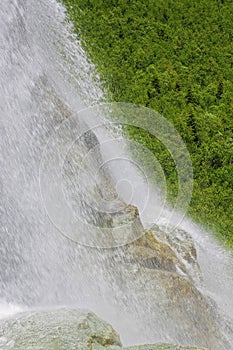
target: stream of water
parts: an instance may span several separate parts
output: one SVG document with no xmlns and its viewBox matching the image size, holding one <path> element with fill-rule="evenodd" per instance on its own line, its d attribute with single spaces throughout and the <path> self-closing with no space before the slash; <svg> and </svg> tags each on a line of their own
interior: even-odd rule
<svg viewBox="0 0 233 350">
<path fill-rule="evenodd" d="M 124 345 L 162 341 L 175 342 L 179 340 L 171 330 L 160 326 L 155 333 L 155 315 L 150 319 L 151 300 L 137 300 L 137 292 L 127 289 L 121 281 L 120 256 L 114 253 L 97 248 L 91 248 L 78 244 L 61 233 L 57 226 L 48 214 L 50 210 L 56 215 L 58 211 L 51 209 L 53 200 L 57 200 L 56 188 L 52 186 L 53 179 L 41 190 L 40 175 L 42 160 L 52 136 L 59 129 L 59 136 L 67 139 L 80 132 L 80 128 L 88 124 L 88 118 L 82 117 L 81 124 L 64 124 L 71 116 L 88 107 L 104 101 L 101 85 L 95 72 L 93 64 L 89 62 L 77 38 L 73 35 L 71 26 L 66 22 L 64 8 L 56 0 L 2 0 L 0 8 L 0 229 L 1 234 L 0 247 L 0 318 L 31 308 L 64 305 L 90 309 L 111 323 L 120 334 Z M 231 322 L 233 313 L 233 255 L 215 242 L 211 234 L 206 232 L 186 218 L 179 226 L 192 236 L 197 250 L 198 261 L 202 275 L 202 283 L 197 279 L 194 283 L 204 295 L 213 299 L 221 316 Z M 120 177 L 119 169 L 127 169 L 127 180 L 118 189 L 124 200 L 136 204 L 140 208 L 140 203 L 144 203 L 147 194 L 140 173 L 136 171 L 134 166 L 126 167 L 123 159 L 117 163 L 115 177 Z M 88 166 L 82 181 L 82 195 L 96 185 L 90 180 L 97 170 L 96 159 L 102 151 L 98 149 L 98 154 L 92 153 L 90 159 L 94 161 Z M 130 193 L 127 189 L 130 178 L 137 189 L 134 200 L 130 201 Z M 96 133 L 99 144 L 105 144 L 107 131 Z M 153 205 L 158 206 L 158 190 L 150 187 L 151 195 L 155 200 Z M 95 228 L 89 227 L 88 238 L 96 235 Z M 43 173 L 52 166 L 47 157 Z M 109 154 L 118 153 L 114 145 L 108 150 Z M 78 153 L 86 144 L 81 142 L 77 151 Z M 229 343 L 233 346 L 233 337 L 229 335 Z M 53 194 L 47 192 L 48 188 L 54 188 Z M 46 209 L 42 196 L 48 200 Z M 48 177 L 42 177 L 42 182 L 47 182 Z M 66 165 L 69 172 L 69 158 Z M 101 120 L 95 119 L 96 126 Z M 96 181 L 102 182 L 101 175 Z M 65 195 L 72 196 L 68 190 Z M 65 184 L 72 184 L 72 179 Z M 108 171 L 114 172 L 114 167 Z"/>
</svg>

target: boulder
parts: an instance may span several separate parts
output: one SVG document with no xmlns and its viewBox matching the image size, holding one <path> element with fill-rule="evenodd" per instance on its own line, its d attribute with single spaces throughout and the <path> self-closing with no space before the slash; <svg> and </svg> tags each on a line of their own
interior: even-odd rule
<svg viewBox="0 0 233 350">
<path fill-rule="evenodd" d="M 108 323 L 98 318 L 93 313 L 79 310 L 69 309 L 59 309 L 43 311 L 37 311 L 19 314 L 12 318 L 0 321 L 0 349 L 3 350 L 13 349 L 22 350 L 77 350 L 92 349 L 94 346 L 96 349 L 107 348 L 113 346 L 120 347 L 121 343 L 118 335 Z"/>
</svg>

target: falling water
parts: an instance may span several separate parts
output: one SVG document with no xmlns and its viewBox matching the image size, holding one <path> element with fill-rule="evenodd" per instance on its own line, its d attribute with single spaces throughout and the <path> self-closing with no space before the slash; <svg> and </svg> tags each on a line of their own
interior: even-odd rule
<svg viewBox="0 0 233 350">
<path fill-rule="evenodd" d="M 162 323 L 166 321 L 166 309 L 164 313 L 164 320 L 153 312 L 153 302 L 143 290 L 124 280 L 127 276 L 121 265 L 122 255 L 119 251 L 87 247 L 88 242 L 84 245 L 75 242 L 60 232 L 43 200 L 56 199 L 56 191 L 46 197 L 46 191 L 53 187 L 54 178 L 42 177 L 53 166 L 51 137 L 56 134 L 65 139 L 71 138 L 88 129 L 88 118 L 70 122 L 71 116 L 77 115 L 79 111 L 104 100 L 100 84 L 93 65 L 89 62 L 78 40 L 72 33 L 72 29 L 65 20 L 65 9 L 54 0 L 3 0 L 0 9 L 0 113 L 1 117 L 0 132 L 0 194 L 1 231 L 0 254 L 0 316 L 5 317 L 16 312 L 31 308 L 64 305 L 90 309 L 113 324 L 120 334 L 124 344 L 149 343 L 161 341 L 181 342 L 179 332 Z M 193 237 L 197 249 L 198 261 L 202 275 L 202 282 L 194 278 L 194 283 L 201 292 L 214 300 L 217 309 L 222 318 L 227 320 L 226 330 L 230 325 L 233 309 L 232 292 L 233 288 L 232 255 L 215 243 L 210 234 L 208 234 L 185 218 L 181 226 Z M 76 203 L 77 198 L 73 194 L 75 187 L 72 176 L 81 150 L 88 146 L 88 141 L 81 140 L 77 146 L 75 154 L 71 152 L 70 159 L 66 157 L 64 177 L 68 178 L 66 185 L 65 195 Z M 101 148 L 92 153 L 82 183 L 82 197 L 96 184 L 91 182 L 92 174 L 98 170 L 98 158 L 101 154 Z M 129 179 L 135 179 L 138 190 L 134 203 L 140 207 L 146 196 L 139 174 L 132 166 L 127 168 Z M 91 142 L 103 144 L 109 130 L 96 131 L 96 140 L 93 134 Z M 88 239 L 96 234 L 91 224 L 86 235 Z M 103 175 L 95 178 L 100 187 Z M 48 179 L 47 187 L 41 189 L 41 178 L 43 186 Z M 110 152 L 118 152 L 113 146 Z M 151 189 L 156 197 L 159 193 Z M 60 152 L 64 144 L 59 144 Z M 42 163 L 46 153 L 46 162 Z M 135 283 L 142 283 L 139 278 Z M 100 120 L 95 119 L 96 126 Z M 182 343 L 189 341 L 184 338 Z M 177 323 L 182 325 L 182 319 Z"/>
</svg>

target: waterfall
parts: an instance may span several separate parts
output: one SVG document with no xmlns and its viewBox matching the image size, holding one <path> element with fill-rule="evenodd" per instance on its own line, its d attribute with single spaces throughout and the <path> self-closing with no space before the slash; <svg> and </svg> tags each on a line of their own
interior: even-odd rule
<svg viewBox="0 0 233 350">
<path fill-rule="evenodd" d="M 67 22 L 63 6 L 55 0 L 3 0 L 0 9 L 0 171 L 0 318 L 30 308 L 43 308 L 62 305 L 90 309 L 111 323 L 121 335 L 123 343 L 128 345 L 161 341 L 187 343 L 194 342 L 195 338 L 185 334 L 186 320 L 177 314 L 177 324 L 169 320 L 169 312 L 164 301 L 157 300 L 158 304 L 155 308 L 157 286 L 154 274 L 150 271 L 145 279 L 145 272 L 128 263 L 124 248 L 103 249 L 103 245 L 96 244 L 96 240 L 101 239 L 102 226 L 95 223 L 101 221 L 99 203 L 104 206 L 113 203 L 120 207 L 124 202 L 123 221 L 125 208 L 133 204 L 138 206 L 140 215 L 147 195 L 141 174 L 132 163 L 125 162 L 125 158 L 130 156 L 118 129 L 106 124 L 106 116 L 95 112 L 93 117 L 91 107 L 106 101 L 94 66 L 88 59 L 77 37 L 72 34 L 72 27 Z M 212 303 L 220 321 L 221 331 L 229 344 L 233 345 L 232 330 L 233 298 L 233 256 L 216 242 L 211 235 L 185 217 L 176 232 L 185 231 L 194 240 L 201 274 L 201 279 L 190 266 L 193 286 Z M 63 165 L 63 172 L 59 181 L 64 181 L 63 195 L 79 213 L 86 221 L 83 226 L 71 220 L 67 207 L 57 205 L 60 199 L 56 184 L 58 170 L 56 166 L 61 160 Z M 147 214 L 151 216 L 160 209 L 160 201 L 164 202 L 163 194 L 152 186 L 150 190 L 152 214 L 149 210 L 142 221 L 146 228 Z M 75 182 L 75 175 L 79 168 L 79 159 L 83 157 L 83 151 L 88 157 L 79 183 Z M 100 164 L 105 164 L 114 154 L 121 155 L 121 162 L 109 168 L 105 167 L 99 172 Z M 214 344 L 212 349 L 227 349 L 226 344 L 202 338 L 200 344 Z M 137 190 L 133 198 L 127 185 L 130 179 Z M 165 216 L 154 222 L 163 230 Z M 94 196 L 95 187 L 103 192 Z M 95 209 L 88 207 L 90 201 Z M 115 137 L 117 141 L 108 144 Z M 60 160 L 62 152 L 66 155 Z M 65 221 L 67 226 L 61 227 Z M 112 187 L 115 192 L 110 194 Z M 75 233 L 74 238 L 69 232 Z"/>
</svg>

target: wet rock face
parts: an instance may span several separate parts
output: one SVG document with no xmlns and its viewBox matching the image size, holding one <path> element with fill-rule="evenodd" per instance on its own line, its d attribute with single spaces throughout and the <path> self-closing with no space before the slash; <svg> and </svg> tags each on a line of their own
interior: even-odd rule
<svg viewBox="0 0 233 350">
<path fill-rule="evenodd" d="M 229 345 L 220 330 L 222 327 L 214 305 L 194 286 L 190 280 L 173 272 L 145 267 L 134 263 L 129 262 L 121 266 L 121 287 L 132 301 L 140 316 L 144 329 L 141 331 L 150 334 L 154 331 L 159 334 L 160 341 L 167 336 L 175 343 L 183 344 L 185 343 L 193 346 L 197 345 L 201 347 L 205 347 L 216 350 L 229 349 Z"/>
<path fill-rule="evenodd" d="M 214 350 L 228 350 L 229 348 L 220 331 L 221 327 L 214 307 L 201 292 L 194 285 L 191 271 L 198 268 L 195 246 L 191 238 L 183 230 L 170 235 L 164 230 L 154 226 L 151 231 L 145 231 L 140 219 L 138 209 L 132 205 L 127 205 L 118 199 L 114 184 L 108 174 L 100 172 L 98 178 L 93 184 L 89 181 L 79 188 L 77 201 L 83 198 L 80 206 L 85 212 L 83 216 L 100 228 L 108 228 L 103 233 L 103 245 L 110 242 L 110 247 L 115 247 L 125 242 L 126 244 L 107 253 L 110 260 L 105 259 L 107 275 L 112 277 L 110 289 L 114 294 L 113 285 L 121 292 L 117 302 L 120 308 L 127 297 L 126 309 L 129 314 L 140 315 L 140 321 L 148 334 L 152 334 L 155 327 L 161 335 L 160 340 L 168 333 L 173 342 L 189 344 L 209 347 Z M 74 158 L 80 154 L 79 149 L 83 147 L 85 153 L 89 145 L 98 145 L 97 139 L 89 132 L 84 140 L 84 144 L 77 145 L 67 158 L 71 166 L 67 166 L 68 175 L 74 174 L 80 160 Z M 98 149 L 98 157 L 91 157 L 90 162 L 86 166 L 87 173 L 91 174 L 94 161 L 96 162 L 94 169 L 102 162 L 101 155 Z M 113 257 L 116 252 L 119 258 L 117 264 Z M 87 203 L 85 195 L 90 192 L 90 199 Z M 149 320 L 151 329 L 149 333 L 146 329 Z M 122 230 L 113 231 L 117 227 L 122 227 Z M 97 242 L 100 243 L 100 236 L 97 234 Z"/>
<path fill-rule="evenodd" d="M 79 310 L 69 309 L 58 309 L 48 311 L 32 312 L 20 314 L 11 319 L 4 320 L 0 322 L 0 342 L 1 350 L 15 349 L 16 350 L 101 350 L 105 349 L 118 350 L 196 350 L 201 350 L 200 348 L 161 344 L 136 346 L 127 348 L 123 348 L 118 335 L 110 325 L 92 313 Z"/>
<path fill-rule="evenodd" d="M 185 265 L 187 270 L 191 273 L 191 270 L 193 270 L 193 274 L 197 277 L 201 278 L 200 274 L 200 270 L 197 259 L 197 253 L 194 242 L 191 236 L 185 231 L 179 228 L 175 228 L 174 230 L 170 230 L 168 234 L 165 227 L 158 228 L 155 224 L 152 228 L 152 232 L 159 241 L 164 243 L 168 245 L 172 248 L 176 255 Z"/>
<path fill-rule="evenodd" d="M 159 242 L 153 235 L 152 231 L 148 231 L 138 239 L 128 246 L 126 253 L 131 263 L 136 263 L 145 267 L 173 272 L 180 272 L 187 273 L 184 265 L 177 257 L 174 252 L 169 246 L 164 243 Z"/>
<path fill-rule="evenodd" d="M 193 281 L 193 277 L 189 272 L 189 266 L 199 269 L 197 261 L 196 250 L 192 239 L 184 231 L 176 232 L 170 236 L 156 226 L 149 231 L 145 232 L 141 224 L 141 236 L 121 249 L 123 258 L 116 275 L 122 276 L 118 286 L 133 300 L 134 305 L 139 305 L 138 310 L 141 318 L 145 320 L 145 325 L 149 317 L 151 327 L 154 328 L 159 332 L 167 333 L 163 331 L 167 328 L 170 338 L 181 344 L 185 343 L 220 350 L 229 348 L 229 344 L 221 333 L 222 326 L 214 304 L 198 290 Z M 158 349 L 174 349 L 167 347 L 162 347 Z"/>
</svg>

